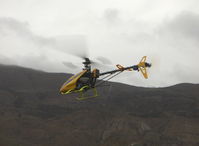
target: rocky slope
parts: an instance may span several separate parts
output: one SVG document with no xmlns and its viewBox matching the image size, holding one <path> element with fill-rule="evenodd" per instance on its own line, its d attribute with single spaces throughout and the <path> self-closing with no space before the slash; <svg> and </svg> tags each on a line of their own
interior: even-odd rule
<svg viewBox="0 0 199 146">
<path fill-rule="evenodd" d="M 58 91 L 60 86 L 70 75 L 59 73 L 49 73 L 13 66 L 8 66 L 0 65 L 0 146 L 78 146 L 199 146 L 199 85 L 189 84 L 181 84 L 165 88 L 140 88 L 123 84 L 115 83 L 109 83 L 112 85 L 99 88 L 100 97 L 82 101 L 75 100 L 78 94 L 64 95 L 59 95 Z"/>
</svg>

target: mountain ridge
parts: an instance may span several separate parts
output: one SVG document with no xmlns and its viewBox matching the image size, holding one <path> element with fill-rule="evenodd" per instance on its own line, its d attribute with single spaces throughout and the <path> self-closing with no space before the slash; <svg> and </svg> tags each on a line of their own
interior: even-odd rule
<svg viewBox="0 0 199 146">
<path fill-rule="evenodd" d="M 90 100 L 78 101 L 75 98 L 79 96 L 78 94 L 64 95 L 59 95 L 59 88 L 67 78 L 72 75 L 61 73 L 48 73 L 14 66 L 0 66 L 0 145 L 7 146 L 19 145 L 40 146 L 71 145 L 69 146 L 129 146 L 171 146 L 195 146 L 199 145 L 199 90 L 199 84 L 181 84 L 163 88 L 142 88 L 119 83 L 109 82 L 110 86 L 98 88 L 99 96 Z"/>
</svg>

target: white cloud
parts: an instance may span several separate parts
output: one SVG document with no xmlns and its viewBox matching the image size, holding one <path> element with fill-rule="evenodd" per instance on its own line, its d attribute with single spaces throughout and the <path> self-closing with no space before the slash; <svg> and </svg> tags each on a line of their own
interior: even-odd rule
<svg viewBox="0 0 199 146">
<path fill-rule="evenodd" d="M 74 54 L 73 48 L 83 54 L 85 49 L 89 48 L 91 57 L 103 56 L 109 58 L 115 64 L 120 63 L 126 65 L 131 65 L 137 63 L 143 55 L 147 55 L 149 60 L 152 60 L 154 65 L 150 72 L 150 77 L 147 81 L 140 78 L 140 74 L 130 73 L 122 75 L 115 80 L 131 84 L 143 86 L 164 86 L 182 82 L 190 82 L 199 83 L 198 73 L 199 75 L 199 68 L 196 64 L 198 55 L 198 40 L 199 34 L 198 30 L 199 19 L 198 15 L 199 11 L 198 6 L 198 1 L 194 0 L 187 1 L 183 0 L 170 0 L 166 1 L 154 0 L 150 1 L 146 0 L 100 0 L 102 1 L 91 0 L 80 1 L 80 0 L 71 1 L 57 0 L 59 1 L 49 0 L 45 0 L 41 1 L 37 0 L 21 0 L 17 3 L 10 0 L 0 0 L 0 7 L 1 10 L 0 15 L 0 61 L 13 62 L 17 64 L 51 71 L 71 71 L 64 68 L 63 61 L 79 62 L 80 60 L 66 54 L 67 53 Z M 66 50 L 64 48 L 71 48 Z"/>
<path fill-rule="evenodd" d="M 62 63 L 66 58 L 66 56 L 69 60 L 71 56 L 67 55 L 67 53 L 73 54 L 74 50 L 72 48 L 80 51 L 85 43 L 81 36 L 65 36 L 63 41 L 61 36 L 57 37 L 50 37 L 52 38 L 37 35 L 31 31 L 28 24 L 24 23 L 12 18 L 7 18 L 3 17 L 5 18 L 0 18 L 0 47 L 1 57 L 0 61 L 4 64 L 10 64 L 12 63 L 18 65 L 39 69 L 47 71 L 66 71 Z"/>
</svg>

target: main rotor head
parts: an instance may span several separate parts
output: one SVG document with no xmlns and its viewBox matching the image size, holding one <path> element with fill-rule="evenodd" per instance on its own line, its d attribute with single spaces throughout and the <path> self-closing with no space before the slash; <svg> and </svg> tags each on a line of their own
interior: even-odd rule
<svg viewBox="0 0 199 146">
<path fill-rule="evenodd" d="M 86 61 L 82 62 L 84 65 L 84 69 L 87 70 L 91 70 L 91 63 L 92 63 L 89 58 L 85 57 L 84 60 Z"/>
</svg>

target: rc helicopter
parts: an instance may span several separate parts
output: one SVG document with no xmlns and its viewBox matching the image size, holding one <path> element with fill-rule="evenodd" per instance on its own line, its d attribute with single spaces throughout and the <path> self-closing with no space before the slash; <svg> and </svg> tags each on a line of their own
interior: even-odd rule
<svg viewBox="0 0 199 146">
<path fill-rule="evenodd" d="M 100 70 L 96 68 L 93 69 L 91 68 L 92 62 L 88 57 L 84 57 L 84 62 L 82 62 L 84 66 L 83 70 L 79 73 L 69 78 L 62 86 L 60 90 L 60 93 L 63 94 L 78 93 L 78 92 L 82 95 L 76 99 L 81 100 L 99 96 L 98 95 L 97 90 L 96 88 L 100 86 L 100 85 L 116 76 L 125 71 L 140 71 L 144 78 L 146 79 L 148 78 L 147 69 L 151 67 L 151 63 L 147 63 L 146 60 L 146 58 L 148 57 L 144 56 L 137 65 L 136 65 L 125 67 L 119 64 L 116 65 L 117 68 L 114 70 L 104 72 L 100 72 Z M 91 96 L 85 96 L 85 94 L 84 93 L 92 88 L 93 92 L 93 95 Z M 105 77 L 100 80 L 96 80 L 103 75 Z"/>
</svg>

